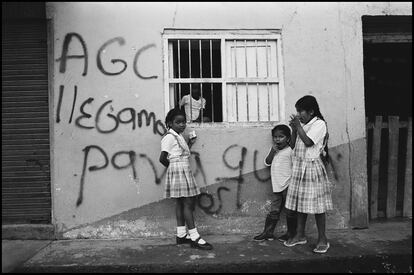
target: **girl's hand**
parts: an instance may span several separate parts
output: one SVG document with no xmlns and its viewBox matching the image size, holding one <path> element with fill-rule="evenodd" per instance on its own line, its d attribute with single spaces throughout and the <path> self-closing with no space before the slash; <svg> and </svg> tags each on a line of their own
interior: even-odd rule
<svg viewBox="0 0 414 275">
<path fill-rule="evenodd" d="M 196 137 L 191 137 L 193 138 L 189 138 L 188 143 L 189 145 L 193 145 L 196 141 Z"/>
<path fill-rule="evenodd" d="M 298 117 L 299 116 L 293 115 L 290 116 L 291 119 L 289 123 L 289 124 L 292 128 L 293 130 L 297 130 L 297 128 L 299 128 L 301 126 L 300 121 Z"/>
<path fill-rule="evenodd" d="M 273 142 L 272 145 L 272 150 L 274 150 L 276 152 L 279 150 L 275 142 Z"/>
</svg>

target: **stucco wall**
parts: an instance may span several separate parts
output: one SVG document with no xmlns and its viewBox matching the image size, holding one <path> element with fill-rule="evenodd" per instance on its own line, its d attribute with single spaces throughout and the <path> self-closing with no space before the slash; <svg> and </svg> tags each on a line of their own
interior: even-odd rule
<svg viewBox="0 0 414 275">
<path fill-rule="evenodd" d="M 172 202 L 163 200 L 163 168 L 158 160 L 164 117 L 164 88 L 162 33 L 164 28 L 211 29 L 281 29 L 285 88 L 285 118 L 295 112 L 294 104 L 301 96 L 310 93 L 316 96 L 329 128 L 331 153 L 335 163 L 329 169 L 331 180 L 335 183 L 334 196 L 335 210 L 328 214 L 328 228 L 349 227 L 351 208 L 351 190 L 361 187 L 357 201 L 366 201 L 365 126 L 361 16 L 368 14 L 389 14 L 404 15 L 411 14 L 411 3 L 141 3 L 56 3 L 47 3 L 47 13 L 52 25 L 53 68 L 51 98 L 53 114 L 52 129 L 52 177 L 53 221 L 59 234 L 64 237 L 130 237 L 148 235 L 173 234 L 175 223 Z M 197 224 L 206 228 L 230 228 L 240 232 L 249 232 L 259 229 L 269 203 L 267 195 L 271 189 L 269 180 L 263 181 L 269 174 L 262 163 L 271 141 L 270 125 L 265 127 L 197 128 L 198 140 L 192 149 L 199 154 L 199 162 L 194 156 L 192 163 L 198 182 L 212 194 L 212 203 L 204 195 L 197 210 Z M 156 127 L 140 125 L 136 116 L 134 130 L 132 123 L 120 123 L 114 131 L 115 117 L 123 110 L 120 120 L 129 121 L 131 111 L 124 108 L 131 108 L 137 112 L 153 113 Z M 86 55 L 82 58 L 68 58 L 65 67 L 62 60 L 65 38 L 68 46 L 67 55 Z M 97 63 L 98 51 L 105 43 L 115 38 L 101 53 L 102 66 Z M 96 229 L 111 221 L 107 236 Z M 218 187 L 226 187 L 223 196 L 219 199 L 217 195 Z M 239 181 L 218 178 L 237 177 Z M 105 75 L 102 70 L 113 73 L 117 75 Z M 241 160 L 243 169 L 229 167 L 237 167 Z M 112 63 L 110 59 L 125 61 Z M 358 160 L 358 165 L 351 164 L 354 160 Z M 82 49 L 81 38 L 86 49 Z M 253 218 L 257 223 L 249 223 Z"/>
</svg>

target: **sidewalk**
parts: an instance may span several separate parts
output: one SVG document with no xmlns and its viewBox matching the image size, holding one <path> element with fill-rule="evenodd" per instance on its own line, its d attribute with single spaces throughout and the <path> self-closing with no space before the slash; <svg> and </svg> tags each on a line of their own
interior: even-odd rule
<svg viewBox="0 0 414 275">
<path fill-rule="evenodd" d="M 175 246 L 175 238 L 161 239 L 101 240 L 75 240 L 47 241 L 38 244 L 40 251 L 32 251 L 33 255 L 14 266 L 13 272 L 134 272 L 290 272 L 408 272 L 412 273 L 412 219 L 400 219 L 391 221 L 370 223 L 370 229 L 352 230 L 328 230 L 327 235 L 330 241 L 331 247 L 327 254 L 319 255 L 312 252 L 317 237 L 316 232 L 309 232 L 308 237 L 308 243 L 290 248 L 285 247 L 278 241 L 256 242 L 252 241 L 252 236 L 238 235 L 212 235 L 204 236 L 215 248 L 210 251 L 202 251 L 191 248 L 187 245 Z M 2 240 L 3 254 L 12 254 L 14 250 L 24 248 L 16 246 L 13 250 L 13 243 L 32 242 L 34 241 L 16 241 Z M 3 257 L 3 266 L 6 264 Z"/>
</svg>

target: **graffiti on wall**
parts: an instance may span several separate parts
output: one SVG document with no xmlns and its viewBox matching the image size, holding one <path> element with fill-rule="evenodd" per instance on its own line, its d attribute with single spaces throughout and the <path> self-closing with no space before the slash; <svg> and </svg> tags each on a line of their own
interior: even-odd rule
<svg viewBox="0 0 414 275">
<path fill-rule="evenodd" d="M 83 191 L 85 183 L 86 171 L 96 171 L 104 169 L 108 167 L 109 161 L 108 155 L 106 153 L 102 148 L 96 145 L 90 145 L 85 147 L 82 151 L 84 152 L 84 158 L 82 168 L 82 173 L 80 183 L 80 189 L 77 201 L 76 202 L 76 206 L 78 206 L 82 203 L 83 199 Z M 132 169 L 133 177 L 135 179 L 137 179 L 137 174 L 135 166 L 136 158 L 136 153 L 133 151 L 119 151 L 114 154 L 111 158 L 111 164 L 115 169 L 120 170 L 130 168 Z M 88 164 L 88 156 L 91 149 L 94 149 L 100 152 L 104 159 L 104 163 L 100 166 L 94 165 L 88 167 L 87 162 Z M 122 155 L 127 155 L 129 160 L 128 164 L 122 165 L 117 164 L 116 159 Z"/>
<path fill-rule="evenodd" d="M 128 106 L 116 112 L 113 107 L 113 99 L 97 103 L 93 96 L 79 101 L 78 95 L 79 85 L 74 85 L 73 94 L 68 102 L 64 102 L 64 94 L 71 89 L 62 84 L 59 88 L 56 110 L 56 123 L 69 123 L 82 130 L 94 130 L 101 134 L 112 134 L 120 127 L 129 127 L 132 131 L 145 125 L 149 127 L 152 123 L 152 130 L 155 135 L 163 136 L 167 130 L 161 120 L 157 119 L 155 114 L 144 109 L 138 110 Z M 111 156 L 105 149 L 97 144 L 86 145 L 82 150 L 83 154 L 82 170 L 78 197 L 76 201 L 76 207 L 80 206 L 84 200 L 84 188 L 90 173 L 97 172 L 112 167 L 118 170 L 130 169 L 128 173 L 132 172 L 134 180 L 138 178 L 138 172 L 136 166 L 137 157 L 146 160 L 154 175 L 154 184 L 160 184 L 166 173 L 165 167 L 160 173 L 152 159 L 144 153 L 137 154 L 134 150 L 116 152 Z M 80 75 L 85 78 L 88 74 L 90 58 L 86 41 L 79 33 L 71 32 L 65 35 L 62 46 L 61 55 L 56 60 L 59 64 L 59 73 L 66 74 L 68 63 L 74 61 L 82 62 L 83 69 Z M 237 208 L 241 207 L 240 197 L 242 185 L 244 181 L 243 177 L 247 148 L 235 144 L 228 147 L 223 154 L 223 162 L 226 167 L 232 170 L 238 171 L 238 175 L 234 177 L 217 177 L 215 181 L 237 181 Z M 104 67 L 103 54 L 108 47 L 123 47 L 127 41 L 121 36 L 109 39 L 100 46 L 96 55 L 96 67 L 98 71 L 107 76 L 115 76 L 120 75 L 128 69 L 129 63 L 122 59 L 113 58 L 109 61 L 113 64 L 113 68 Z M 213 195 L 204 192 L 199 196 L 198 205 L 205 212 L 209 214 L 219 213 L 222 207 L 222 192 L 231 190 L 227 187 L 219 187 L 216 191 L 218 202 L 214 201 Z M 156 79 L 157 75 L 147 76 L 140 71 L 137 65 L 140 57 L 148 50 L 156 46 L 152 43 L 144 46 L 137 50 L 132 62 L 133 73 L 139 78 L 145 80 Z M 200 153 L 192 151 L 191 154 L 196 164 L 195 177 L 200 173 L 205 186 L 208 186 L 205 171 L 201 160 Z M 227 158 L 228 152 L 240 149 L 240 160 L 232 164 Z M 66 116 L 60 112 L 64 103 L 72 111 Z M 121 165 L 116 160 L 126 157 L 127 162 Z M 95 154 L 93 159 L 103 159 L 98 163 L 91 161 L 91 154 Z M 89 110 L 95 104 L 99 105 L 94 113 Z M 75 47 L 81 50 L 75 54 L 70 52 Z M 257 178 L 262 182 L 269 180 Z M 207 204 L 202 202 L 207 200 Z M 257 154 L 255 150 L 255 159 Z"/>
<path fill-rule="evenodd" d="M 121 151 L 114 153 L 110 159 L 104 149 L 96 145 L 88 145 L 82 151 L 84 152 L 82 168 L 82 173 L 80 183 L 78 198 L 76 202 L 77 207 L 83 202 L 84 194 L 85 179 L 88 172 L 94 172 L 105 169 L 111 164 L 113 168 L 118 170 L 127 169 L 131 169 L 134 179 L 137 179 L 136 160 L 137 155 L 135 151 Z M 247 151 L 246 147 L 234 144 L 226 148 L 222 156 L 223 163 L 229 169 L 238 171 L 238 175 L 233 177 L 218 177 L 215 179 L 217 183 L 225 181 L 237 181 L 236 200 L 236 205 L 237 209 L 240 209 L 242 205 L 241 199 L 242 185 L 244 182 L 244 170 Z M 222 208 L 223 201 L 221 195 L 222 191 L 232 191 L 227 187 L 222 186 L 217 188 L 216 192 L 218 201 L 217 206 L 213 195 L 206 192 L 201 193 L 198 198 L 198 205 L 206 214 L 218 214 Z M 160 175 L 152 159 L 145 154 L 139 154 L 138 156 L 146 160 L 149 164 L 154 174 L 154 181 L 156 184 L 160 184 L 166 173 L 166 169 L 164 168 Z M 191 154 L 196 164 L 196 168 L 194 172 L 195 177 L 200 172 L 203 179 L 204 186 L 208 186 L 203 166 L 198 152 L 192 151 Z M 101 155 L 104 161 L 103 163 L 89 163 L 88 155 L 92 150 Z M 228 160 L 229 151 L 240 149 L 240 160 L 236 161 L 237 164 L 230 163 Z M 118 164 L 116 160 L 121 155 L 127 156 L 128 162 L 122 165 Z M 270 180 L 270 176 L 265 179 L 259 177 L 256 170 L 254 174 L 259 181 L 264 182 Z M 256 149 L 253 155 L 257 156 L 258 151 Z M 256 167 L 256 163 L 253 163 L 254 167 Z M 208 204 L 204 204 L 207 199 Z M 255 156 L 254 161 L 257 161 Z"/>
<path fill-rule="evenodd" d="M 155 114 L 144 109 L 139 111 L 131 107 L 127 107 L 114 114 L 113 115 L 114 109 L 111 104 L 114 100 L 108 100 L 102 103 L 97 110 L 96 113 L 91 113 L 85 110 L 86 106 L 92 104 L 95 99 L 93 97 L 89 97 L 81 103 L 79 110 L 80 114 L 75 119 L 75 126 L 84 129 L 96 129 L 99 133 L 108 134 L 116 131 L 120 124 L 131 124 L 132 131 L 143 126 L 145 121 L 145 126 L 153 125 L 153 133 L 163 136 L 167 131 L 165 126 L 159 118 L 158 120 Z M 56 123 L 60 123 L 62 121 L 61 116 L 61 108 L 64 91 L 64 85 L 60 85 L 56 116 Z M 70 116 L 67 122 L 71 125 L 75 108 L 77 95 L 77 86 L 75 85 L 74 90 L 72 107 Z M 104 129 L 101 125 L 104 124 L 112 124 L 111 128 Z M 128 118 L 122 118 L 126 116 Z"/>
<path fill-rule="evenodd" d="M 146 126 L 152 125 L 153 133 L 162 136 L 167 132 L 165 125 L 156 116 L 153 112 L 150 112 L 145 109 L 137 110 L 131 107 L 126 107 L 115 113 L 112 104 L 114 100 L 108 100 L 104 102 L 98 102 L 99 106 L 95 112 L 88 111 L 95 102 L 95 97 L 89 97 L 79 102 L 78 95 L 78 85 L 74 85 L 73 90 L 73 94 L 71 102 L 63 102 L 66 85 L 59 85 L 59 92 L 56 109 L 56 124 L 66 122 L 71 125 L 72 121 L 76 127 L 83 130 L 95 130 L 101 134 L 108 134 L 113 133 L 122 125 L 130 125 L 132 130 Z M 134 181 L 138 177 L 136 169 L 136 160 L 137 156 L 135 151 L 123 151 L 115 152 L 110 159 L 104 148 L 92 143 L 82 149 L 83 155 L 82 172 L 80 182 L 79 194 L 76 203 L 77 208 L 83 202 L 84 196 L 83 192 L 86 181 L 86 177 L 88 173 L 105 169 L 110 165 L 118 170 L 127 169 L 131 169 Z M 80 76 L 87 77 L 90 59 L 87 44 L 84 38 L 79 33 L 71 32 L 65 35 L 62 45 L 61 56 L 55 60 L 59 63 L 59 72 L 65 75 L 69 61 L 76 60 L 83 63 L 83 70 Z M 107 76 L 114 76 L 119 75 L 126 71 L 128 67 L 127 61 L 114 58 L 110 60 L 114 67 L 121 69 L 105 68 L 102 56 L 106 49 L 117 44 L 119 46 L 125 45 L 125 40 L 122 36 L 109 39 L 98 50 L 96 56 L 96 68 L 103 74 Z M 134 56 L 132 66 L 134 74 L 140 79 L 147 80 L 159 78 L 155 75 L 147 76 L 138 69 L 138 61 L 144 52 L 151 48 L 155 47 L 155 44 L 147 44 L 140 48 Z M 165 172 L 158 176 L 155 166 L 151 159 L 144 154 L 138 156 L 147 159 L 156 176 L 155 182 L 159 184 Z M 100 155 L 104 159 L 103 163 L 90 165 L 90 152 Z M 70 104 L 70 115 L 64 118 L 61 112 L 63 104 Z M 122 165 L 116 161 L 123 156 L 127 156 L 128 162 Z M 78 53 L 74 54 L 69 52 L 78 47 Z"/>
<path fill-rule="evenodd" d="M 89 60 L 87 44 L 81 35 L 74 32 L 66 33 L 63 43 L 61 56 L 56 60 L 59 64 L 59 73 L 65 73 L 66 71 L 68 60 L 75 59 L 79 59 L 83 60 L 83 69 L 82 76 L 86 76 L 88 72 L 88 64 Z M 128 64 L 125 60 L 119 59 L 111 59 L 111 64 L 122 64 L 122 68 L 118 71 L 114 72 L 110 72 L 105 68 L 103 67 L 102 58 L 102 52 L 112 44 L 116 42 L 122 47 L 125 43 L 125 39 L 122 37 L 115 37 L 105 42 L 99 49 L 97 53 L 96 60 L 96 64 L 99 71 L 105 75 L 112 76 L 119 75 L 126 71 Z M 139 72 L 137 65 L 139 58 L 143 53 L 145 51 L 151 48 L 155 47 L 155 44 L 147 44 L 139 49 L 135 55 L 133 61 L 133 70 L 136 76 L 144 80 L 149 79 L 155 79 L 159 77 L 155 75 L 149 76 L 145 76 Z M 80 45 L 82 49 L 83 54 L 69 54 L 69 50 L 71 43 L 75 43 L 76 39 Z"/>
<path fill-rule="evenodd" d="M 156 114 L 145 109 L 137 110 L 131 107 L 115 110 L 113 106 L 114 100 L 110 99 L 103 102 L 97 102 L 96 98 L 92 97 L 80 100 L 78 96 L 79 85 L 73 85 L 73 91 L 68 102 L 64 102 L 64 94 L 72 90 L 72 87 L 67 87 L 62 84 L 59 88 L 56 109 L 56 124 L 64 123 L 71 124 L 82 131 L 96 131 L 101 134 L 113 134 L 120 127 L 127 127 L 132 131 L 142 127 L 152 125 L 152 131 L 154 135 L 162 136 L 168 131 L 161 120 L 157 118 Z M 128 174 L 132 173 L 134 180 L 138 179 L 137 158 L 145 160 L 149 166 L 140 166 L 149 168 L 153 171 L 155 184 L 159 185 L 166 174 L 166 169 L 158 170 L 156 163 L 145 153 L 137 153 L 133 150 L 123 150 L 110 154 L 103 148 L 96 144 L 90 144 L 81 149 L 83 157 L 81 168 L 82 172 L 79 184 L 79 191 L 76 203 L 77 208 L 84 202 L 84 188 L 90 174 L 112 167 L 117 170 L 128 170 Z M 241 197 L 245 171 L 246 157 L 248 149 L 237 144 L 232 144 L 223 151 L 222 161 L 226 168 L 237 172 L 237 176 L 229 177 L 216 177 L 216 183 L 222 182 L 233 181 L 237 183 L 236 191 L 236 206 L 239 210 L 242 206 Z M 62 47 L 61 56 L 55 60 L 59 63 L 59 72 L 65 75 L 68 65 L 68 61 L 76 60 L 83 63 L 83 69 L 80 75 L 84 78 L 88 73 L 88 66 L 90 61 L 87 44 L 80 34 L 72 32 L 65 35 Z M 103 43 L 96 53 L 96 67 L 103 75 L 110 76 L 122 75 L 130 66 L 126 60 L 114 58 L 110 60 L 114 67 L 110 68 L 104 66 L 103 54 L 107 48 L 114 46 L 123 47 L 127 41 L 122 37 L 114 37 Z M 217 188 L 214 195 L 203 191 L 198 198 L 198 205 L 206 214 L 219 214 L 223 206 L 222 192 L 231 192 L 230 187 L 222 186 Z M 143 80 L 158 79 L 156 75 L 146 76 L 138 67 L 138 59 L 148 50 L 156 46 L 152 43 L 141 47 L 134 56 L 132 63 L 132 70 L 137 77 Z M 208 186 L 205 170 L 202 164 L 200 153 L 192 151 L 191 155 L 196 165 L 194 175 L 196 176 L 200 173 L 204 186 Z M 266 182 L 270 181 L 270 176 L 263 178 L 259 177 L 257 166 L 257 159 L 258 151 L 254 149 L 253 156 L 253 174 L 259 182 Z M 71 45 L 80 45 L 81 53 L 75 54 L 69 53 Z M 229 160 L 230 152 L 240 153 L 235 162 Z M 71 114 L 61 114 L 62 106 L 68 106 Z M 119 158 L 127 159 L 127 163 L 119 164 Z M 95 112 L 89 111 L 93 106 L 97 107 Z M 96 164 L 98 158 L 104 161 Z M 95 162 L 90 159 L 93 153 Z"/>
<path fill-rule="evenodd" d="M 80 128 L 87 129 L 95 129 L 99 132 L 105 134 L 114 132 L 118 128 L 120 124 L 130 124 L 133 130 L 143 125 L 143 119 L 148 127 L 152 121 L 154 134 L 158 134 L 162 136 L 166 131 L 164 124 L 159 120 L 157 120 L 155 114 L 146 110 L 137 111 L 133 108 L 129 107 L 123 109 L 114 115 L 111 113 L 113 109 L 111 100 L 102 103 L 95 114 L 91 114 L 84 109 L 88 106 L 92 104 L 95 99 L 91 96 L 80 103 L 79 112 L 79 116 L 75 118 L 75 125 Z M 81 35 L 77 33 L 71 32 L 66 35 L 63 42 L 62 53 L 60 57 L 55 60 L 59 63 L 59 72 L 64 74 L 66 71 L 68 60 L 75 59 L 79 59 L 83 60 L 83 69 L 82 76 L 87 76 L 88 70 L 88 64 L 89 60 L 87 44 Z M 105 75 L 112 76 L 122 74 L 127 68 L 127 62 L 120 59 L 111 59 L 111 64 L 122 64 L 123 68 L 116 72 L 110 72 L 103 67 L 101 53 L 111 44 L 117 41 L 120 46 L 125 44 L 124 38 L 120 37 L 115 37 L 104 43 L 98 50 L 96 60 L 98 70 Z M 135 55 L 133 63 L 133 69 L 135 74 L 140 78 L 145 80 L 158 78 L 156 76 L 144 76 L 137 68 L 138 59 L 145 50 L 155 46 L 155 44 L 148 44 L 139 49 Z M 56 115 L 56 123 L 61 123 L 61 109 L 65 87 L 64 85 L 60 85 Z M 72 123 L 75 108 L 77 101 L 78 87 L 74 84 L 74 89 L 73 100 L 71 106 L 71 112 L 68 123 Z M 82 54 L 69 54 L 69 47 L 76 39 L 81 46 Z M 102 129 L 101 122 L 105 119 L 110 120 L 114 126 L 108 129 Z M 130 114 L 128 119 L 122 119 L 122 114 Z M 108 107 L 111 111 L 107 111 Z"/>
</svg>

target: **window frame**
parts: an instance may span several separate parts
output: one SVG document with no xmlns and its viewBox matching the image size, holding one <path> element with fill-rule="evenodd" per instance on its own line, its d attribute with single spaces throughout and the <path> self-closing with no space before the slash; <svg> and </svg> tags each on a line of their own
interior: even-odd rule
<svg viewBox="0 0 414 275">
<path fill-rule="evenodd" d="M 203 83 L 218 83 L 222 84 L 222 98 L 223 122 L 202 122 L 198 123 L 192 122 L 187 125 L 194 127 L 221 127 L 272 126 L 276 122 L 285 121 L 285 100 L 284 77 L 284 70 L 282 52 L 282 44 L 281 29 L 222 29 L 218 30 L 207 29 L 186 29 L 164 28 L 162 35 L 163 51 L 164 95 L 164 110 L 166 115 L 170 108 L 170 98 L 169 85 L 175 83 L 192 83 L 196 82 Z M 244 83 L 250 82 L 255 83 L 259 83 L 264 80 L 257 78 L 245 78 L 235 78 L 227 77 L 226 41 L 240 40 L 272 40 L 276 41 L 276 47 L 277 67 L 278 77 L 269 78 L 268 82 L 275 82 L 278 86 L 278 106 L 274 106 L 278 109 L 278 120 L 260 121 L 243 121 L 229 122 L 227 110 L 227 84 Z M 178 80 L 174 78 L 170 78 L 170 61 L 169 40 L 179 40 L 183 40 L 194 39 L 199 40 L 206 39 L 211 40 L 215 39 L 220 40 L 221 56 L 221 78 L 215 78 L 214 80 L 202 78 L 181 78 Z"/>
</svg>

